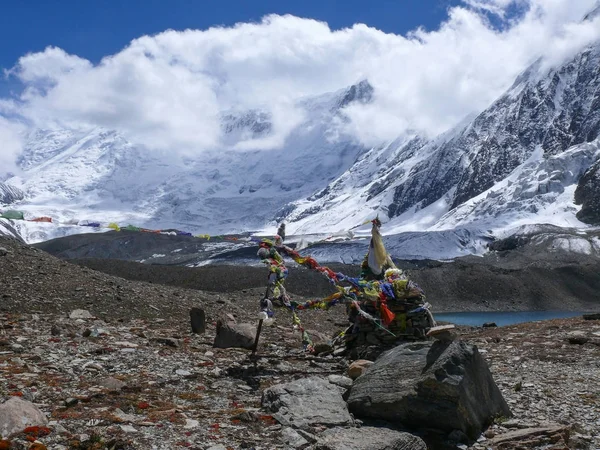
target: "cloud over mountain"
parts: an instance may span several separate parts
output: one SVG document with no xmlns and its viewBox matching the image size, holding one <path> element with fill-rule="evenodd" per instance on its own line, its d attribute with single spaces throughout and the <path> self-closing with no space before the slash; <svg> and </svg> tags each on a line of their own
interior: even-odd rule
<svg viewBox="0 0 600 450">
<path fill-rule="evenodd" d="M 367 145 L 390 140 L 409 129 L 431 136 L 450 128 L 466 116 L 486 108 L 531 61 L 543 56 L 552 65 L 600 37 L 600 17 L 582 22 L 584 15 L 592 9 L 596 0 L 465 0 L 463 6 L 450 9 L 448 19 L 436 30 L 417 29 L 405 36 L 386 33 L 360 23 L 342 30 L 331 30 L 326 23 L 290 16 L 268 16 L 258 23 L 241 23 L 232 27 L 203 30 L 169 31 L 136 39 L 119 53 L 107 56 L 97 64 L 52 46 L 41 52 L 24 55 L 7 74 L 20 80 L 24 88 L 18 97 L 0 100 L 0 136 L 10 136 L 0 158 L 0 164 L 6 165 L 18 151 L 17 126 L 85 128 L 101 126 L 119 131 L 129 139 L 152 150 L 190 155 L 203 150 L 225 148 L 221 118 L 232 111 L 263 110 L 272 120 L 270 137 L 238 143 L 235 148 L 245 150 L 281 147 L 289 133 L 306 115 L 300 99 L 336 90 L 365 79 L 375 88 L 372 103 L 354 103 L 346 110 L 349 121 L 338 124 Z"/>
</svg>

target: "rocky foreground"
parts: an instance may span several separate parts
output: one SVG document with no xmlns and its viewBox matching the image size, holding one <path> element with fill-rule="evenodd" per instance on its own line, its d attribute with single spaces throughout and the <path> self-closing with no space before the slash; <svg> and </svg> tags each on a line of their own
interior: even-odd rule
<svg viewBox="0 0 600 450">
<path fill-rule="evenodd" d="M 491 426 L 473 440 L 458 433 L 439 441 L 421 430 L 415 436 L 396 429 L 387 421 L 361 418 L 359 410 L 350 415 L 343 400 L 354 383 L 351 379 L 364 372 L 347 360 L 342 351 L 333 351 L 324 344 L 346 324 L 343 308 L 302 313 L 301 320 L 316 342 L 322 342 L 321 355 L 307 355 L 302 351 L 299 332 L 293 329 L 288 311 L 278 310 L 275 325 L 264 328 L 256 357 L 248 349 L 214 348 L 218 317 L 225 316 L 256 326 L 256 301 L 262 290 L 255 289 L 215 294 L 127 281 L 66 263 L 13 241 L 2 241 L 0 255 L 0 403 L 1 448 L 162 449 L 190 448 L 203 449 L 419 449 L 425 440 L 430 448 L 504 448 L 600 449 L 600 321 L 577 319 L 547 321 L 499 328 L 461 329 L 459 339 L 477 346 L 513 415 L 499 415 Z M 200 305 L 206 312 L 206 331 L 202 334 L 191 334 L 189 308 Z M 276 401 L 295 406 L 284 415 L 269 403 L 273 391 L 290 382 L 297 383 Z M 20 411 L 37 425 L 15 431 L 1 428 L 14 422 L 16 411 Z M 370 369 L 357 379 L 364 385 Z M 318 405 L 307 409 L 298 405 Z"/>
</svg>

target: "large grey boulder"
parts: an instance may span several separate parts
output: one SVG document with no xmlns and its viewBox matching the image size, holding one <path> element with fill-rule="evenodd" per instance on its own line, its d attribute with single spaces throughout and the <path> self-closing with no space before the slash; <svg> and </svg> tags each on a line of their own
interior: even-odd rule
<svg viewBox="0 0 600 450">
<path fill-rule="evenodd" d="M 348 411 L 347 406 L 342 397 L 343 388 L 334 385 L 323 379 L 316 377 L 311 377 L 273 386 L 265 390 L 262 397 L 262 406 L 273 415 L 275 419 L 283 425 L 296 428 L 307 429 L 314 425 L 337 426 L 353 425 L 353 420 Z"/>
<path fill-rule="evenodd" d="M 431 342 L 406 343 L 383 354 L 364 375 L 355 380 L 348 398 L 349 409 L 357 417 L 382 419 L 411 428 L 429 428 L 448 433 L 459 429 L 471 439 L 476 439 L 496 416 L 510 417 L 511 413 L 491 375 L 487 365 L 475 346 L 459 341 L 437 341 Z"/>
<path fill-rule="evenodd" d="M 31 402 L 23 400 L 18 397 L 12 397 L 8 400 L 0 405 L 0 435 L 6 437 L 21 432 L 26 428 L 32 426 L 45 426 L 48 422 L 44 414 Z"/>
<path fill-rule="evenodd" d="M 428 450 L 425 442 L 420 438 L 407 433 L 384 428 L 372 427 L 363 427 L 359 428 L 335 428 L 327 430 L 322 434 L 316 445 L 316 450 Z"/>
<path fill-rule="evenodd" d="M 219 319 L 217 323 L 217 331 L 213 346 L 217 348 L 239 348 L 252 349 L 254 346 L 256 333 L 256 329 L 250 324 L 245 323 L 237 324 L 234 322 Z"/>
</svg>

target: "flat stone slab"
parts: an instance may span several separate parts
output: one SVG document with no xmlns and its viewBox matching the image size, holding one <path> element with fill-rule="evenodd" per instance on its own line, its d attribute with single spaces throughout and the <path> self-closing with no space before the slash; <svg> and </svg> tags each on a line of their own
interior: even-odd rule
<svg viewBox="0 0 600 450">
<path fill-rule="evenodd" d="M 72 311 L 69 316 L 70 319 L 80 319 L 87 320 L 96 318 L 89 312 L 89 311 L 81 309 L 77 309 L 73 311 Z"/>
<path fill-rule="evenodd" d="M 342 397 L 343 389 L 331 384 L 326 380 L 316 377 L 311 377 L 273 386 L 265 390 L 262 397 L 262 406 L 272 413 L 273 417 L 283 425 L 295 428 L 305 429 L 315 425 L 323 425 L 331 427 L 353 425 L 353 420 L 349 413 L 347 406 Z"/>
<path fill-rule="evenodd" d="M 570 435 L 570 428 L 562 425 L 554 425 L 550 426 L 533 428 L 526 428 L 508 432 L 494 438 L 487 443 L 494 448 L 505 450 L 511 449 L 517 447 L 519 443 L 527 442 L 536 445 L 542 445 L 550 443 L 556 443 L 561 441 L 565 444 L 568 443 Z"/>
<path fill-rule="evenodd" d="M 411 434 L 397 431 L 386 428 L 372 427 L 363 427 L 359 428 L 335 428 L 324 431 L 321 436 L 317 444 L 316 448 L 320 450 L 428 450 L 425 442 L 420 438 Z"/>
</svg>

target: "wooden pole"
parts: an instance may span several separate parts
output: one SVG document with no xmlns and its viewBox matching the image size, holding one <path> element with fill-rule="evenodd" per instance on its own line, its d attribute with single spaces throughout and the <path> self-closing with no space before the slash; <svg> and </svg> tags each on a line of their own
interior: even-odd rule
<svg viewBox="0 0 600 450">
<path fill-rule="evenodd" d="M 261 332 L 263 321 L 262 317 L 259 321 L 256 335 L 253 349 L 252 350 L 252 355 L 255 355 L 256 352 L 258 347 L 259 339 Z"/>
</svg>

